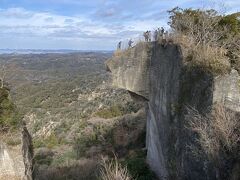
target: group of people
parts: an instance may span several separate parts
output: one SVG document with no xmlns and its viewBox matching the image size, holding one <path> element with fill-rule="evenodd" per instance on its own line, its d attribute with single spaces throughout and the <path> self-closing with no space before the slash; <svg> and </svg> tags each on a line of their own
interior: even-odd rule
<svg viewBox="0 0 240 180">
<path fill-rule="evenodd" d="M 128 48 L 131 48 L 133 43 L 135 42 L 131 39 L 128 41 Z M 122 42 L 121 40 L 118 44 L 117 49 L 120 50 L 121 50 Z"/>
<path fill-rule="evenodd" d="M 166 39 L 168 36 L 168 31 L 164 31 L 166 30 L 162 27 L 161 28 L 157 28 L 153 33 L 153 37 L 152 34 L 151 30 L 150 32 L 149 30 L 143 33 L 143 36 L 146 42 L 150 42 L 152 41 L 152 37 L 154 41 L 163 40 L 161 39 Z M 128 42 L 128 48 L 131 48 L 134 42 L 131 38 Z M 122 41 L 121 40 L 118 44 L 117 49 L 120 50 L 122 45 Z"/>
<path fill-rule="evenodd" d="M 163 27 L 159 28 L 158 28 L 154 31 L 153 36 L 153 40 L 156 41 L 157 41 L 161 39 L 167 38 L 168 34 L 168 31 L 165 31 Z M 152 35 L 151 31 L 147 31 L 143 33 L 143 35 L 145 39 L 146 42 L 151 42 L 152 36 Z"/>
<path fill-rule="evenodd" d="M 143 35 L 145 39 L 146 42 L 151 42 L 151 31 L 147 31 L 143 33 Z"/>
</svg>

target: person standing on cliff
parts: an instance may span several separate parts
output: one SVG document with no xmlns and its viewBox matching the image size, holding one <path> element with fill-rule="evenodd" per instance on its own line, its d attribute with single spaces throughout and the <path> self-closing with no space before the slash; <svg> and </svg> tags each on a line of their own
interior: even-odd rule
<svg viewBox="0 0 240 180">
<path fill-rule="evenodd" d="M 149 31 L 147 31 L 143 33 L 143 35 L 145 39 L 146 43 L 148 40 L 148 34 L 147 36 L 148 32 Z"/>
<path fill-rule="evenodd" d="M 168 32 L 167 30 L 164 34 L 164 37 L 167 41 L 168 37 Z"/>
<path fill-rule="evenodd" d="M 157 28 L 154 32 L 154 40 L 157 41 L 158 39 L 158 32 Z"/>
<path fill-rule="evenodd" d="M 151 31 L 148 31 L 147 35 L 148 37 L 148 42 L 151 42 Z"/>
<path fill-rule="evenodd" d="M 121 40 L 118 44 L 117 49 L 120 50 L 121 50 L 121 46 L 122 42 Z"/>
<path fill-rule="evenodd" d="M 162 26 L 160 30 L 159 28 L 159 37 L 161 41 L 163 39 L 164 31 L 165 31 L 163 27 Z"/>
<path fill-rule="evenodd" d="M 128 48 L 131 48 L 133 43 L 132 39 L 130 39 L 128 43 Z"/>
<path fill-rule="evenodd" d="M 165 31 L 163 27 L 161 27 L 161 33 L 162 37 Z"/>
</svg>

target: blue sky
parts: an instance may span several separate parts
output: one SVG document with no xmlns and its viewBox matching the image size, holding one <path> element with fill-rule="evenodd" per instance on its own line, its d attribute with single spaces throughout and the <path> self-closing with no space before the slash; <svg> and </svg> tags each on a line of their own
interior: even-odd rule
<svg viewBox="0 0 240 180">
<path fill-rule="evenodd" d="M 133 37 L 138 37 L 143 31 L 163 26 L 167 28 L 168 15 L 166 11 L 177 6 L 184 8 L 206 8 L 210 7 L 219 10 L 224 13 L 228 13 L 240 11 L 240 1 L 236 0 L 216 1 L 203 0 L 199 1 L 195 0 L 181 0 L 177 1 L 171 0 L 0 0 L 0 48 L 29 49 L 70 49 L 93 50 L 110 50 L 114 49 L 118 41 L 127 39 Z"/>
</svg>

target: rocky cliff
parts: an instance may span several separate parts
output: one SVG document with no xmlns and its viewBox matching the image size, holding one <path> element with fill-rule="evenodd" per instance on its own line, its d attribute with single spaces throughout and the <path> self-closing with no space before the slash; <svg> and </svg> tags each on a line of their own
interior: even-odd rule
<svg viewBox="0 0 240 180">
<path fill-rule="evenodd" d="M 19 180 L 23 178 L 24 170 L 23 159 L 21 153 L 21 146 L 7 147 L 6 143 L 0 142 L 0 180 Z"/>
<path fill-rule="evenodd" d="M 22 153 L 24 165 L 25 170 L 24 171 L 24 180 L 33 180 L 34 178 L 34 152 L 33 147 L 32 138 L 27 128 L 25 122 L 22 129 Z"/>
<path fill-rule="evenodd" d="M 33 168 L 34 164 L 33 157 L 33 152 L 32 139 L 26 127 L 24 126 L 22 130 L 22 143 L 18 145 L 7 145 L 4 141 L 6 138 L 7 140 L 6 135 L 1 137 L 3 139 L 0 143 L 0 180 L 32 180 L 33 178 Z M 15 136 L 21 136 L 20 134 L 16 134 L 11 138 L 18 138 Z"/>
<path fill-rule="evenodd" d="M 152 43 L 139 43 L 134 47 L 122 52 L 115 54 L 112 58 L 107 61 L 107 69 L 111 71 L 113 78 L 113 85 L 125 89 L 134 94 L 141 97 L 146 101 L 148 114 L 147 119 L 147 134 L 146 138 L 147 154 L 147 160 L 150 166 L 160 179 L 210 179 L 214 177 L 214 169 L 210 166 L 198 161 L 188 152 L 187 147 L 188 143 L 193 139 L 192 134 L 187 132 L 185 129 L 186 122 L 184 114 L 184 106 L 191 106 L 203 113 L 208 112 L 212 105 L 217 102 L 222 102 L 228 107 L 235 111 L 239 111 L 240 103 L 239 76 L 236 70 L 232 70 L 229 74 L 222 76 L 215 76 L 199 67 L 189 68 L 183 64 L 181 49 L 178 45 L 172 44 L 162 44 L 154 42 Z"/>
</svg>

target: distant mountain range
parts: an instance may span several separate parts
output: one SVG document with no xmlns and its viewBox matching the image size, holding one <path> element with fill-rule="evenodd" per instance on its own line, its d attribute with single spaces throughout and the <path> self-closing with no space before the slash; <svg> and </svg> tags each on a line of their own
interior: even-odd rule
<svg viewBox="0 0 240 180">
<path fill-rule="evenodd" d="M 0 49 L 0 54 L 39 54 L 56 53 L 69 53 L 86 52 L 95 52 L 108 53 L 113 51 L 95 50 L 79 50 L 63 49 L 50 50 L 46 49 Z"/>
</svg>

